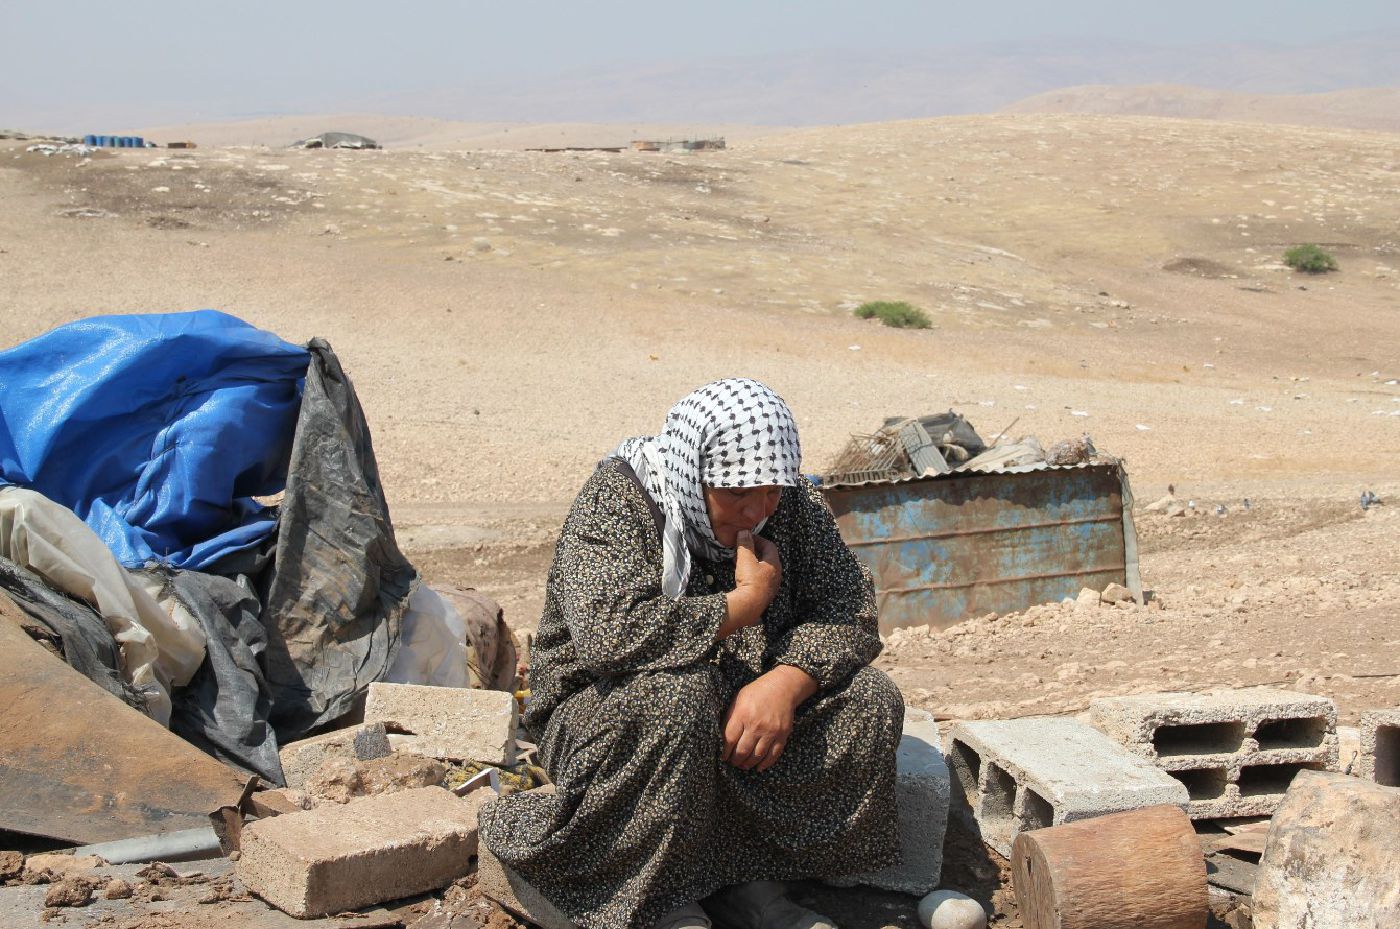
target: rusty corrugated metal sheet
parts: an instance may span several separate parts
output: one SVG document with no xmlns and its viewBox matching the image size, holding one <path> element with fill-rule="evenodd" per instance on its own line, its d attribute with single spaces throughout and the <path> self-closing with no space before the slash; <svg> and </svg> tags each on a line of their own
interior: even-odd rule
<svg viewBox="0 0 1400 929">
<path fill-rule="evenodd" d="M 247 779 L 121 701 L 48 652 L 20 629 L 23 614 L 7 596 L 0 592 L 0 829 L 82 843 L 91 843 L 207 826 L 213 810 L 239 804 Z"/>
<path fill-rule="evenodd" d="M 956 474 L 902 482 L 823 488 L 845 541 L 874 574 L 878 590 L 881 631 L 927 623 L 942 629 L 966 618 L 991 612 L 1006 613 L 1076 595 L 1084 586 L 1101 589 L 1111 582 L 1124 584 L 1140 597 L 1135 536 L 1130 519 L 1131 496 L 1123 469 L 1117 463 L 1056 468 L 1048 466 L 1012 468 L 988 474 Z"/>
</svg>

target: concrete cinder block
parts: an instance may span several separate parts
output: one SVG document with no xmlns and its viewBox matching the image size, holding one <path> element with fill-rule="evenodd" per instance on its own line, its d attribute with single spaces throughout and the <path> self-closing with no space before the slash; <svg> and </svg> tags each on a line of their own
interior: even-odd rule
<svg viewBox="0 0 1400 929">
<path fill-rule="evenodd" d="M 390 742 L 395 750 L 446 760 L 468 760 L 497 765 L 511 765 L 516 759 L 517 706 L 513 695 L 502 691 L 381 683 L 370 684 L 365 713 L 365 722 L 382 722 L 391 734 Z"/>
<path fill-rule="evenodd" d="M 940 745 L 938 726 L 932 715 L 923 710 L 908 708 L 905 713 L 903 732 L 897 752 L 896 790 L 900 821 L 899 828 L 903 860 L 900 864 L 853 878 L 830 881 L 839 886 L 850 886 L 859 883 L 899 892 L 924 895 L 938 887 L 942 868 L 943 846 L 949 812 L 950 776 Z"/>
<path fill-rule="evenodd" d="M 1020 832 L 1163 803 L 1185 808 L 1189 795 L 1183 785 L 1083 722 L 1067 718 L 1042 717 L 1000 721 L 971 721 L 956 723 L 949 738 L 948 764 L 978 823 L 984 842 L 1008 858 L 1015 838 Z"/>
<path fill-rule="evenodd" d="M 1361 748 L 1358 775 L 1383 786 L 1400 787 L 1400 707 L 1368 712 L 1361 715 Z"/>
<path fill-rule="evenodd" d="M 461 799 L 441 787 L 424 787 L 260 820 L 244 827 L 236 875 L 249 890 L 276 907 L 296 917 L 313 917 L 351 910 L 439 888 L 468 873 L 477 844 L 477 819 L 481 800 Z"/>
<path fill-rule="evenodd" d="M 325 762 L 333 759 L 348 761 L 367 761 L 388 756 L 392 750 L 383 723 L 368 723 L 331 732 L 283 745 L 279 753 L 287 788 L 300 790 Z"/>
<path fill-rule="evenodd" d="M 1158 693 L 1099 699 L 1090 704 L 1093 724 L 1136 754 L 1171 774 L 1187 787 L 1191 798 L 1186 811 L 1194 819 L 1271 815 L 1279 806 L 1291 780 L 1302 770 L 1337 770 L 1336 707 L 1330 699 L 1276 689 L 1250 688 L 1199 693 Z"/>
<path fill-rule="evenodd" d="M 572 921 L 518 874 L 496 858 L 486 843 L 481 842 L 478 855 L 478 887 L 484 895 L 512 914 L 542 929 L 575 929 Z"/>
</svg>

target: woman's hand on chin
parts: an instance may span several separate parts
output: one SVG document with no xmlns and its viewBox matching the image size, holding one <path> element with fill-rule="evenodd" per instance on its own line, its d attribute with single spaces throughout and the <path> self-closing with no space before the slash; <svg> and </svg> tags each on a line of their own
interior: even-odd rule
<svg viewBox="0 0 1400 929">
<path fill-rule="evenodd" d="M 742 769 L 766 771 L 778 761 L 785 749 L 792 730 L 796 708 L 818 690 L 817 682 L 804 671 L 790 665 L 778 665 L 737 692 L 724 721 L 723 733 L 724 745 L 722 760 Z"/>
<path fill-rule="evenodd" d="M 722 639 L 738 630 L 758 623 L 780 587 L 782 576 L 781 560 L 777 546 L 769 540 L 742 530 L 736 537 L 735 589 L 727 594 L 727 615 L 718 632 L 717 638 Z"/>
</svg>

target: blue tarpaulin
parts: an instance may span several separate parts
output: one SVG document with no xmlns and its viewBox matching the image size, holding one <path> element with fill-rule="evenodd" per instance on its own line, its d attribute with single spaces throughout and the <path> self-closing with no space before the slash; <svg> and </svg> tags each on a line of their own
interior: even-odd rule
<svg viewBox="0 0 1400 929">
<path fill-rule="evenodd" d="M 0 481 L 31 488 L 72 509 L 93 528 L 127 567 L 157 562 L 202 571 L 225 555 L 261 543 L 276 528 L 276 515 L 250 499 L 283 490 L 310 353 L 225 313 L 202 310 L 182 313 L 93 317 L 71 323 L 0 353 Z"/>
</svg>

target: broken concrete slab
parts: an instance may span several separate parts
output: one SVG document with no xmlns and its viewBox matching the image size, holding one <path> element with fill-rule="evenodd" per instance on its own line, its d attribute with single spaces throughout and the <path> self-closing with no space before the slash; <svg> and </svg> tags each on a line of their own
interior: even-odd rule
<svg viewBox="0 0 1400 929">
<path fill-rule="evenodd" d="M 981 830 L 983 841 L 1004 856 L 1009 858 L 1014 838 L 1021 832 L 1111 813 L 1164 804 L 1185 808 L 1189 795 L 1183 785 L 1088 725 L 1067 717 L 1034 717 L 1014 720 L 958 722 L 949 734 L 948 764 Z"/>
<path fill-rule="evenodd" d="M 1358 775 L 1383 786 L 1400 787 L 1400 707 L 1368 712 L 1361 715 L 1360 732 L 1361 742 Z"/>
<path fill-rule="evenodd" d="M 1254 888 L 1253 915 L 1255 929 L 1394 929 L 1400 924 L 1400 790 L 1335 773 L 1303 771 L 1294 780 L 1273 819 Z"/>
<path fill-rule="evenodd" d="M 92 843 L 209 826 L 209 812 L 240 802 L 247 779 L 97 685 L 40 646 L 20 629 L 25 616 L 8 596 L 0 593 L 0 732 L 0 829 L 82 843 Z"/>
<path fill-rule="evenodd" d="M 382 722 L 391 734 L 390 741 L 395 750 L 445 760 L 468 760 L 497 765 L 511 765 L 516 759 L 517 708 L 514 696 L 508 692 L 460 688 L 450 688 L 377 682 L 370 685 L 365 712 L 365 722 Z"/>
<path fill-rule="evenodd" d="M 901 863 L 855 878 L 830 881 L 839 886 L 866 884 L 888 890 L 918 895 L 926 894 L 938 887 L 942 866 L 943 846 L 949 812 L 950 774 L 941 750 L 937 723 L 928 711 L 910 708 L 906 710 L 902 737 L 897 750 L 896 794 L 900 820 L 899 829 L 903 859 Z"/>
<path fill-rule="evenodd" d="M 388 756 L 392 751 L 383 722 L 375 722 L 330 732 L 284 745 L 279 752 L 286 788 L 301 789 L 309 778 L 326 762 L 333 759 L 367 761 Z"/>
<path fill-rule="evenodd" d="M 1092 723 L 1132 752 L 1171 774 L 1186 786 L 1191 797 L 1186 811 L 1194 819 L 1269 815 L 1278 807 L 1292 778 L 1301 770 L 1336 770 L 1338 761 L 1335 704 L 1326 698 L 1263 687 L 1198 693 L 1157 693 L 1098 699 L 1091 703 Z"/>
<path fill-rule="evenodd" d="M 574 924 L 536 889 L 510 868 L 496 858 L 486 843 L 481 842 L 478 853 L 478 887 L 484 895 L 512 914 L 542 929 L 574 929 Z"/>
<path fill-rule="evenodd" d="M 440 787 L 426 787 L 278 816 L 251 824 L 244 829 L 236 874 L 250 891 L 282 910 L 296 917 L 318 916 L 350 910 L 439 888 L 468 873 L 477 844 L 477 803 L 465 800 Z"/>
<path fill-rule="evenodd" d="M 313 802 L 327 801 L 337 803 L 345 803 L 356 797 L 389 793 L 415 788 L 431 786 L 444 786 L 448 768 L 439 760 L 408 754 L 394 754 L 364 762 L 344 759 L 333 759 L 326 762 L 305 784 L 305 792 Z"/>
</svg>

